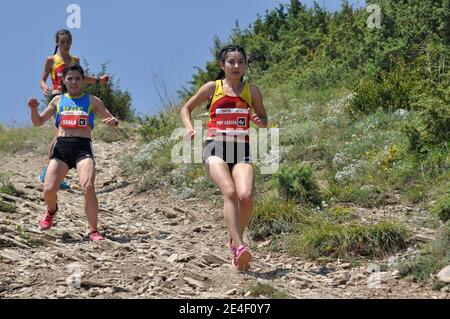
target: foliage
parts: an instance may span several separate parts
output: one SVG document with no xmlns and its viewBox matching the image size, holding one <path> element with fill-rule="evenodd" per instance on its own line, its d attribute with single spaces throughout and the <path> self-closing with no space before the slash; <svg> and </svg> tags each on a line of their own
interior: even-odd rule
<svg viewBox="0 0 450 319">
<path fill-rule="evenodd" d="M 167 113 L 154 116 L 147 116 L 143 118 L 139 118 L 138 121 L 140 125 L 138 131 L 144 142 L 147 143 L 157 138 L 165 136 L 166 137 L 170 137 L 173 131 L 177 126 L 177 124 L 173 118 Z"/>
<path fill-rule="evenodd" d="M 308 225 L 299 225 L 297 231 L 292 234 L 289 241 L 288 249 L 293 255 L 311 258 L 327 257 L 328 256 L 335 258 L 347 258 L 353 256 L 363 256 L 371 258 L 384 256 L 406 248 L 406 240 L 408 236 L 407 232 L 403 226 L 387 222 L 381 222 L 375 225 L 365 225 L 353 223 L 349 225 L 341 224 L 336 224 L 320 218 L 316 218 Z"/>
<path fill-rule="evenodd" d="M 339 11 L 329 12 L 316 3 L 310 9 L 297 0 L 291 0 L 289 5 L 282 4 L 271 10 L 266 11 L 264 16 L 259 15 L 254 23 L 246 28 L 240 28 L 237 24 L 228 40 L 223 42 L 215 37 L 212 52 L 213 61 L 208 61 L 204 69 L 198 68 L 189 88 L 185 88 L 180 94 L 183 98 L 189 97 L 202 85 L 207 81 L 214 80 L 218 70 L 216 59 L 218 51 L 225 43 L 233 43 L 244 46 L 249 56 L 248 78 L 272 85 L 280 81 L 296 83 L 298 88 L 306 87 L 319 88 L 339 85 L 361 76 L 374 76 L 389 72 L 400 58 L 404 58 L 406 66 L 424 54 L 427 43 L 448 49 L 450 42 L 450 18 L 449 1 L 419 0 L 396 2 L 385 0 L 375 0 L 370 3 L 379 5 L 382 10 L 382 24 L 380 29 L 368 27 L 367 22 L 371 14 L 363 8 L 354 9 L 345 0 Z M 396 84 L 395 79 L 390 80 Z"/>
<path fill-rule="evenodd" d="M 283 166 L 277 174 L 278 182 L 278 189 L 281 195 L 287 200 L 292 200 L 298 203 L 317 205 L 321 204 L 321 195 L 317 184 L 314 177 L 312 169 L 307 166 L 297 165 Z"/>
<path fill-rule="evenodd" d="M 416 255 L 408 256 L 399 266 L 400 276 L 410 278 L 413 280 L 425 282 L 430 280 L 432 275 L 448 265 L 450 262 L 450 223 L 447 222 L 442 228 L 436 241 L 434 241 L 424 246 L 420 255 Z"/>
<path fill-rule="evenodd" d="M 247 290 L 251 292 L 251 296 L 256 297 L 262 297 L 272 299 L 288 299 L 291 297 L 286 292 L 280 291 L 275 288 L 269 284 L 259 282 L 255 282 L 251 284 Z"/>
<path fill-rule="evenodd" d="M 270 236 L 289 232 L 293 230 L 294 224 L 303 220 L 306 216 L 291 202 L 286 202 L 281 200 L 273 195 L 269 195 L 257 201 L 252 213 L 252 218 L 249 227 L 251 236 L 256 240 L 260 240 Z"/>
<path fill-rule="evenodd" d="M 134 117 L 134 112 L 131 105 L 132 100 L 131 95 L 127 90 L 123 91 L 120 87 L 120 80 L 115 81 L 115 77 L 110 75 L 110 81 L 106 84 L 85 84 L 85 91 L 100 98 L 111 113 L 114 116 L 122 120 L 132 121 Z M 99 77 L 107 73 L 107 63 L 101 64 L 101 71 L 95 76 Z M 90 73 L 88 61 L 84 60 L 86 74 Z"/>
<path fill-rule="evenodd" d="M 9 195 L 18 197 L 24 194 L 20 191 L 16 189 L 12 183 L 10 182 L 10 178 L 9 174 L 4 173 L 0 173 L 0 193 L 3 193 Z"/>
<path fill-rule="evenodd" d="M 432 210 L 433 213 L 438 216 L 441 221 L 445 223 L 446 222 L 450 220 L 450 194 L 447 194 L 438 199 L 438 200 L 433 207 Z"/>
</svg>

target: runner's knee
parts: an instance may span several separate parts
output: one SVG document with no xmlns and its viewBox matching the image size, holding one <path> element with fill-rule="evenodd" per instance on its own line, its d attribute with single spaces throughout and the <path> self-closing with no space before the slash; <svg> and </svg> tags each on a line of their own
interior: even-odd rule
<svg viewBox="0 0 450 319">
<path fill-rule="evenodd" d="M 238 199 L 238 196 L 235 188 L 233 187 L 228 187 L 223 190 L 223 194 L 224 200 L 235 201 L 239 200 Z"/>
<path fill-rule="evenodd" d="M 249 189 L 250 190 L 239 191 L 238 193 L 239 201 L 242 202 L 251 202 L 253 198 L 253 191 Z"/>
<path fill-rule="evenodd" d="M 94 183 L 91 181 L 85 181 L 87 182 L 83 182 L 81 186 L 84 194 L 89 194 L 95 192 L 95 190 Z"/>
<path fill-rule="evenodd" d="M 49 183 L 45 183 L 43 187 L 44 195 L 44 197 L 48 197 L 47 196 L 56 194 L 59 188 L 59 185 L 55 183 L 54 185 L 53 185 Z"/>
</svg>

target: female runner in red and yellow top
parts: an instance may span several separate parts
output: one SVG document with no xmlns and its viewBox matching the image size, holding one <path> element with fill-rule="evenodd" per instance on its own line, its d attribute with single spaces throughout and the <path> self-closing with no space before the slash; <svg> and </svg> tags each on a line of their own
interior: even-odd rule
<svg viewBox="0 0 450 319">
<path fill-rule="evenodd" d="M 51 94 L 53 99 L 53 97 L 62 93 L 62 76 L 64 69 L 66 66 L 79 64 L 79 57 L 71 56 L 70 51 L 72 43 L 72 36 L 70 31 L 64 29 L 57 32 L 55 36 L 56 38 L 56 46 L 54 54 L 46 59 L 44 70 L 39 83 L 43 93 L 47 96 Z M 104 75 L 99 78 L 89 76 L 85 76 L 83 83 L 93 84 L 94 83 L 108 83 L 109 79 L 109 75 Z M 46 82 L 49 75 L 51 75 L 53 89 L 50 89 Z"/>
<path fill-rule="evenodd" d="M 249 269 L 252 257 L 250 251 L 244 244 L 243 235 L 251 216 L 253 200 L 253 190 L 254 174 L 250 156 L 249 139 L 250 120 L 260 128 L 267 128 L 267 118 L 259 88 L 252 84 L 242 81 L 247 60 L 245 50 L 241 47 L 231 45 L 224 48 L 220 54 L 220 65 L 222 70 L 217 81 L 211 81 L 202 86 L 199 90 L 183 107 L 181 111 L 181 119 L 187 130 L 187 135 L 192 138 L 196 133 L 193 128 L 191 117 L 191 113 L 197 106 L 209 100 L 210 118 L 204 156 L 207 171 L 213 181 L 219 187 L 224 199 L 224 215 L 230 236 L 228 246 L 233 255 L 232 264 L 240 271 Z"/>
</svg>

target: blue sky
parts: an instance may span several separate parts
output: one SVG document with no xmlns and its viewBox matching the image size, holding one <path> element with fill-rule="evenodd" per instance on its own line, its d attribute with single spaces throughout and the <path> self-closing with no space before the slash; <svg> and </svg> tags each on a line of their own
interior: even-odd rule
<svg viewBox="0 0 450 319">
<path fill-rule="evenodd" d="M 30 125 L 29 112 L 26 102 L 30 96 L 43 97 L 38 82 L 43 70 L 45 58 L 53 53 L 55 46 L 55 34 L 58 29 L 67 28 L 66 21 L 70 14 L 66 11 L 70 4 L 77 4 L 81 9 L 81 29 L 70 29 L 73 36 L 72 54 L 87 58 L 91 71 L 98 72 L 101 63 L 109 61 L 108 72 L 120 80 L 120 87 L 130 92 L 133 99 L 133 107 L 139 115 L 158 113 L 163 106 L 154 86 L 164 82 L 170 94 L 176 99 L 176 91 L 191 79 L 195 66 L 203 67 L 206 61 L 211 59 L 210 49 L 213 37 L 217 35 L 223 40 L 227 40 L 236 20 L 241 27 L 247 26 L 254 21 L 258 13 L 264 15 L 266 9 L 271 9 L 289 0 L 192 0 L 188 1 L 176 0 L 92 0 L 42 0 L 38 1 L 16 0 L 14 1 L 2 1 L 0 5 L 0 37 L 2 45 L 0 52 L 1 69 L 3 74 L 0 84 L 3 89 L 2 103 L 0 105 L 0 123 L 15 126 Z M 337 10 L 340 6 L 341 0 L 317 1 L 331 10 Z M 349 3 L 364 5 L 364 1 L 353 0 Z M 313 1 L 301 1 L 310 6 Z"/>
</svg>

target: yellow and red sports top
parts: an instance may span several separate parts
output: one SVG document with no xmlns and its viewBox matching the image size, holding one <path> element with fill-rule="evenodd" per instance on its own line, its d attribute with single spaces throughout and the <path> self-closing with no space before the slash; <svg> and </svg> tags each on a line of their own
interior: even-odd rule
<svg viewBox="0 0 450 319">
<path fill-rule="evenodd" d="M 62 92 L 63 88 L 62 87 L 63 72 L 66 66 L 64 60 L 59 54 L 55 54 L 53 57 L 54 62 L 53 65 L 51 74 L 53 87 L 53 90 Z M 78 58 L 74 57 L 71 57 L 71 64 L 78 64 L 79 62 Z"/>
<path fill-rule="evenodd" d="M 210 139 L 220 135 L 224 136 L 225 135 L 239 137 L 245 137 L 245 141 L 249 142 L 249 134 L 251 110 L 252 105 L 251 90 L 250 82 L 244 82 L 244 88 L 240 96 L 233 97 L 225 94 L 223 87 L 222 80 L 217 80 L 216 83 L 215 93 L 211 101 L 210 112 L 210 119 L 208 125 L 208 131 L 207 138 Z"/>
</svg>

